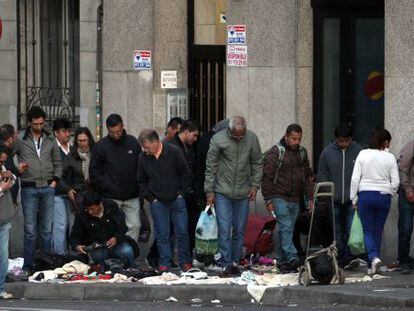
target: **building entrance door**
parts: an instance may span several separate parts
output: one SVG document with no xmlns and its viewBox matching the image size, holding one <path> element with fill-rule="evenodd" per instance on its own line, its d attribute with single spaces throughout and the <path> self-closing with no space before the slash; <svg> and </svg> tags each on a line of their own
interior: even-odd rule
<svg viewBox="0 0 414 311">
<path fill-rule="evenodd" d="M 198 121 L 203 131 L 209 130 L 219 121 L 225 118 L 226 113 L 225 108 L 226 72 L 225 49 L 226 27 L 226 0 L 188 0 L 188 47 L 189 51 L 188 64 L 188 81 L 189 91 L 190 117 L 194 120 Z"/>
<path fill-rule="evenodd" d="M 313 1 L 314 7 L 314 97 L 314 123 L 315 158 L 316 162 L 321 151 L 334 137 L 334 129 L 340 122 L 347 122 L 352 125 L 354 133 L 354 139 L 364 147 L 368 146 L 371 132 L 377 126 L 383 126 L 384 122 L 384 12 L 383 1 L 356 1 L 354 6 L 341 6 L 339 1 L 329 1 L 330 7 L 323 6 L 323 1 Z M 349 5 L 350 1 L 342 1 Z M 337 6 L 332 6 L 334 2 Z"/>
</svg>

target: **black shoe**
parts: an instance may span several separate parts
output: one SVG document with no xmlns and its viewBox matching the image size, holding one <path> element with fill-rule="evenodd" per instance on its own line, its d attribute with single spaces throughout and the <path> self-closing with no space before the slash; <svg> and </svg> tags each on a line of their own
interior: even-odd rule
<svg viewBox="0 0 414 311">
<path fill-rule="evenodd" d="M 358 266 L 360 265 L 358 260 L 356 259 L 351 260 L 348 264 L 344 265 L 344 269 L 349 271 L 354 270 L 360 267 Z"/>
<path fill-rule="evenodd" d="M 224 268 L 223 272 L 219 273 L 219 277 L 234 277 L 242 275 L 240 270 L 237 266 L 233 265 L 230 265 L 225 268 Z"/>
<path fill-rule="evenodd" d="M 159 265 L 159 258 L 153 256 L 150 256 L 146 257 L 146 262 L 150 268 L 157 269 Z"/>
<path fill-rule="evenodd" d="M 300 261 L 298 257 L 294 258 L 296 259 L 290 261 L 289 264 L 290 268 L 295 272 L 297 272 L 297 271 L 300 266 Z"/>
<path fill-rule="evenodd" d="M 411 274 L 412 272 L 412 268 L 411 268 L 409 263 L 402 263 L 404 264 L 400 264 L 400 270 L 399 270 L 401 274 Z"/>
<path fill-rule="evenodd" d="M 280 274 L 292 273 L 293 272 L 290 265 L 286 263 L 278 265 L 278 267 Z"/>
</svg>

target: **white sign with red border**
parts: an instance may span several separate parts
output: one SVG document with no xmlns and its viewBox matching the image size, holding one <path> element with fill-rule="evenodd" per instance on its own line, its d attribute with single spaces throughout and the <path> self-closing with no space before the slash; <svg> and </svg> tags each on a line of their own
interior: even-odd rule
<svg viewBox="0 0 414 311">
<path fill-rule="evenodd" d="M 246 25 L 228 25 L 227 30 L 228 28 L 228 32 L 227 43 L 230 45 L 235 44 L 233 45 L 246 44 L 247 40 L 246 31 Z"/>
<path fill-rule="evenodd" d="M 151 54 L 152 54 L 150 50 L 134 50 L 133 65 L 133 69 L 136 70 L 146 70 L 151 69 Z"/>
<path fill-rule="evenodd" d="M 244 67 L 247 66 L 248 56 L 247 50 L 247 46 L 243 45 L 239 46 L 233 45 L 227 46 L 227 65 L 230 66 Z"/>
</svg>

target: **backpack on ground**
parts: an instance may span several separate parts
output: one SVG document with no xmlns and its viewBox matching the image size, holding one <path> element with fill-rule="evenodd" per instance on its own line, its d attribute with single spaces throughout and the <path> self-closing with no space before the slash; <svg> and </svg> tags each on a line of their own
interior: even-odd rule
<svg viewBox="0 0 414 311">
<path fill-rule="evenodd" d="M 268 216 L 258 215 L 249 215 L 246 227 L 244 240 L 244 244 L 246 248 L 246 254 L 252 254 L 267 255 L 272 253 L 274 245 L 273 240 L 273 234 L 276 224 L 276 219 L 272 217 Z"/>
</svg>

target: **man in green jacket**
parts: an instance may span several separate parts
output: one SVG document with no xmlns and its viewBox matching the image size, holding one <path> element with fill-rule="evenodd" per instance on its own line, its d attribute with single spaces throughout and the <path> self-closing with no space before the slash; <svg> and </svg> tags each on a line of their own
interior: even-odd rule
<svg viewBox="0 0 414 311">
<path fill-rule="evenodd" d="M 231 117 L 229 128 L 218 133 L 212 138 L 207 156 L 205 179 L 205 191 L 207 198 L 207 204 L 215 204 L 218 226 L 219 251 L 221 256 L 219 263 L 221 267 L 225 268 L 239 262 L 242 250 L 245 230 L 247 219 L 249 213 L 248 202 L 256 199 L 256 195 L 261 183 L 262 175 L 262 154 L 259 142 L 256 134 L 247 129 L 247 122 L 242 116 Z"/>
</svg>

